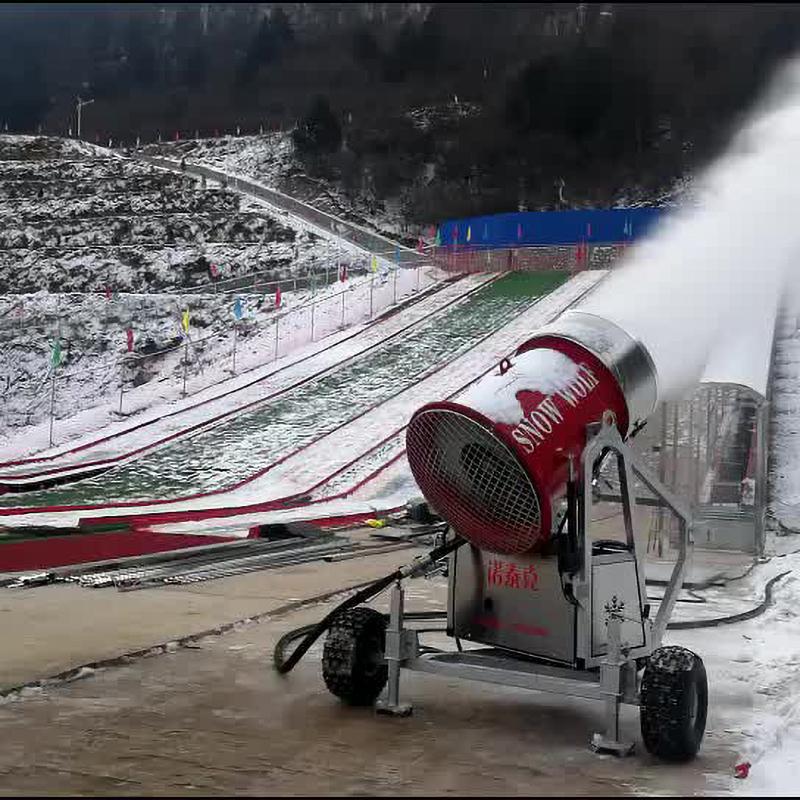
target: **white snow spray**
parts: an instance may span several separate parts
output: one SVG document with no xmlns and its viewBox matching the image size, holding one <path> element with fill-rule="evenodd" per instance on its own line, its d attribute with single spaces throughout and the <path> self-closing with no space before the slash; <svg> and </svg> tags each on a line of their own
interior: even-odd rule
<svg viewBox="0 0 800 800">
<path fill-rule="evenodd" d="M 793 260 L 800 256 L 800 59 L 794 59 L 781 71 L 764 100 L 749 117 L 727 151 L 697 180 L 698 203 L 669 215 L 648 238 L 633 248 L 621 266 L 581 306 L 581 310 L 592 312 L 616 323 L 648 348 L 658 369 L 659 399 L 676 398 L 699 381 L 708 358 L 717 349 L 733 345 L 740 322 L 758 314 L 773 316 Z"/>
</svg>

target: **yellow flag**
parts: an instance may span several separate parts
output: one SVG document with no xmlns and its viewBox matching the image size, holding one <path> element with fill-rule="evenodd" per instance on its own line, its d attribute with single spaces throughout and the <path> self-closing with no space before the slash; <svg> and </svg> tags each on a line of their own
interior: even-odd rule
<svg viewBox="0 0 800 800">
<path fill-rule="evenodd" d="M 466 239 L 468 243 L 471 239 L 471 226 L 468 226 L 467 234 Z"/>
<path fill-rule="evenodd" d="M 371 261 L 371 271 L 373 272 L 377 272 L 378 267 L 377 258 L 373 253 Z"/>
<path fill-rule="evenodd" d="M 184 332 L 188 334 L 189 330 L 189 313 L 188 309 L 183 311 L 182 320 L 182 327 Z"/>
</svg>

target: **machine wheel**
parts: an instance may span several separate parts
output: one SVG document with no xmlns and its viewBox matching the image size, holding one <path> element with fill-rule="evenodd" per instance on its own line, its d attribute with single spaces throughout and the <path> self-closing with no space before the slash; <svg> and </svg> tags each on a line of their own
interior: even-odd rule
<svg viewBox="0 0 800 800">
<path fill-rule="evenodd" d="M 385 686 L 388 678 L 388 667 L 385 660 L 385 638 L 387 623 L 386 616 L 369 607 L 361 606 L 348 611 L 337 618 L 330 629 L 323 649 L 322 670 L 325 683 L 330 692 L 350 705 L 362 706 L 373 704 Z"/>
<path fill-rule="evenodd" d="M 696 756 L 704 734 L 707 714 L 708 690 L 705 667 L 700 657 L 689 650 L 675 646 L 661 647 L 652 653 L 645 668 L 641 687 L 640 706 L 640 721 L 642 737 L 648 752 L 664 760 L 676 762 L 690 760 Z"/>
</svg>

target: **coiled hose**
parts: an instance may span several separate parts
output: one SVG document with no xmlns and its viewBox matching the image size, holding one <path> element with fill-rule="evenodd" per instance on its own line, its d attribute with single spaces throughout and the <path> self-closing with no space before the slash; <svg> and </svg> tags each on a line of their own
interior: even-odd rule
<svg viewBox="0 0 800 800">
<path fill-rule="evenodd" d="M 400 568 L 357 591 L 330 612 L 320 621 L 289 632 L 279 639 L 274 648 L 273 657 L 274 668 L 280 674 L 286 674 L 292 670 L 319 637 L 330 628 L 337 617 L 346 611 L 371 599 L 399 580 L 423 573 L 435 563 L 445 557 L 465 543 L 464 539 L 457 537 L 434 549 L 425 557 Z M 442 612 L 419 612 L 407 615 L 410 619 L 434 619 L 442 616 Z M 287 658 L 286 650 L 292 642 L 306 636 Z"/>
</svg>

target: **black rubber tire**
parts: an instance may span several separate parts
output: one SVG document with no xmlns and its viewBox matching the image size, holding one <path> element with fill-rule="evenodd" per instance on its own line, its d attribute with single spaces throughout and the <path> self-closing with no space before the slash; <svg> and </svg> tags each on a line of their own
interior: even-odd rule
<svg viewBox="0 0 800 800">
<path fill-rule="evenodd" d="M 349 705 L 366 706 L 374 704 L 386 684 L 388 677 L 388 667 L 385 660 L 385 639 L 387 620 L 385 615 L 369 607 L 359 606 L 346 612 L 336 619 L 329 631 L 324 645 L 322 663 L 323 678 L 329 691 Z"/>
<path fill-rule="evenodd" d="M 699 750 L 705 730 L 708 700 L 708 689 L 706 671 L 701 658 L 690 650 L 675 646 L 661 647 L 652 653 L 645 667 L 641 688 L 640 703 L 640 723 L 642 737 L 647 751 L 664 761 L 683 762 L 693 759 Z"/>
</svg>

